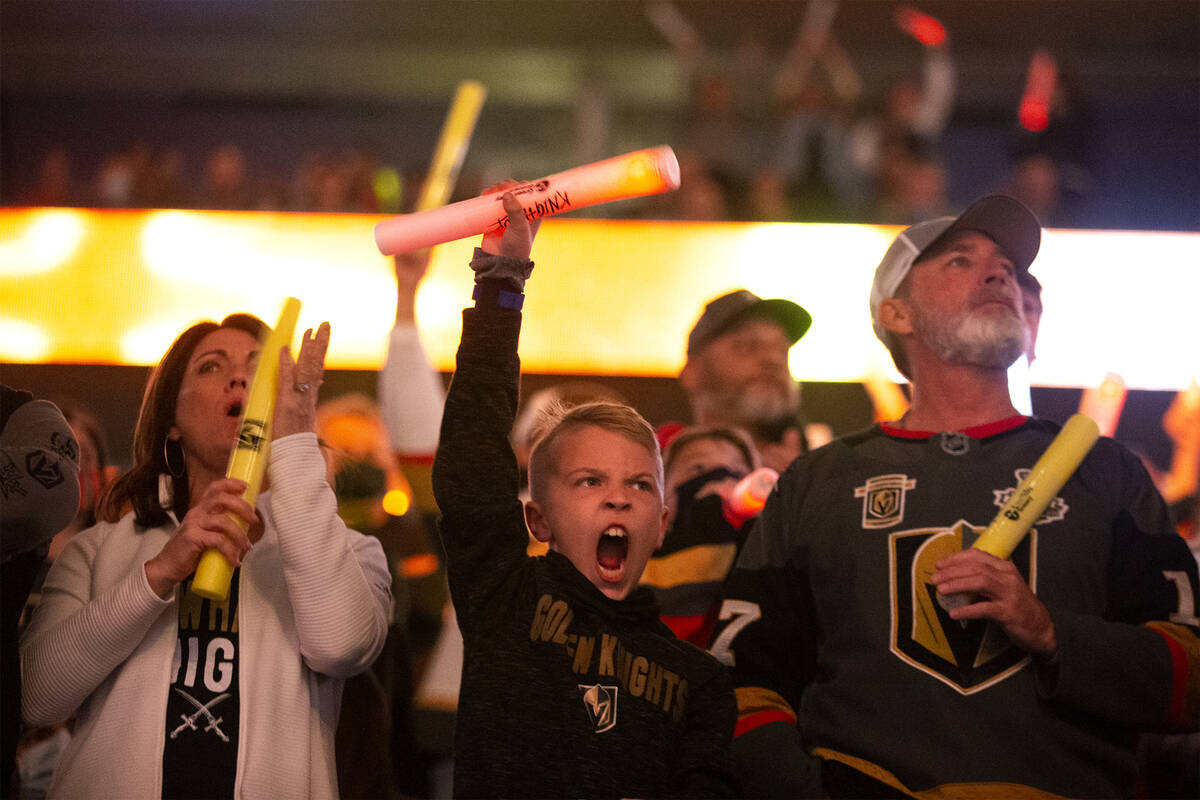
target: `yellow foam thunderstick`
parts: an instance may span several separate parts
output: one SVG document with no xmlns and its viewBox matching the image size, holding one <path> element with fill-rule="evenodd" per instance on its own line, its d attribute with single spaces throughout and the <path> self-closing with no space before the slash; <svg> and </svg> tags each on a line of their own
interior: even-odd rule
<svg viewBox="0 0 1200 800">
<path fill-rule="evenodd" d="M 1004 559 L 1008 559 L 1035 522 L 1076 470 L 1099 437 L 1099 429 L 1095 421 L 1083 414 L 1074 414 L 1066 423 L 1027 475 L 1019 484 L 973 547 Z M 939 604 L 948 609 L 974 602 L 975 598 L 966 593 L 951 595 L 938 595 Z"/>
<path fill-rule="evenodd" d="M 282 348 L 291 344 L 300 308 L 300 300 L 290 297 L 285 302 L 276 325 L 269 333 L 262 347 L 239 427 L 238 440 L 230 456 L 226 477 L 244 480 L 247 485 L 242 496 L 251 506 L 255 504 L 266 468 L 270 449 L 271 425 L 277 392 L 279 355 Z M 201 556 L 192 584 L 192 591 L 199 596 L 222 602 L 228 596 L 233 567 L 217 549 L 209 549 Z M 237 523 L 247 528 L 247 522 L 235 516 Z"/>
<path fill-rule="evenodd" d="M 430 168 L 415 206 L 415 212 L 425 211 L 445 205 L 454 187 L 483 104 L 486 97 L 486 88 L 478 81 L 464 80 L 458 86 L 438 141 Z"/>
<path fill-rule="evenodd" d="M 973 546 L 998 557 L 1007 559 L 1087 455 L 1100 435 L 1095 421 L 1083 414 L 1075 414 L 1069 419 L 1026 477 L 1021 482 L 982 535 L 977 540 Z"/>
</svg>

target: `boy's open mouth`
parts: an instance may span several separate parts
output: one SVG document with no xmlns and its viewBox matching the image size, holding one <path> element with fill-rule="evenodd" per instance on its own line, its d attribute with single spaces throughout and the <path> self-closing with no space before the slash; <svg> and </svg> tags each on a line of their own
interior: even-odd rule
<svg viewBox="0 0 1200 800">
<path fill-rule="evenodd" d="M 623 569 L 629 546 L 629 540 L 627 532 L 618 526 L 611 526 L 602 533 L 597 546 L 597 561 L 601 578 L 609 582 L 619 582 L 623 575 Z"/>
<path fill-rule="evenodd" d="M 243 409 L 243 406 L 242 402 L 238 401 L 232 404 L 227 410 L 226 415 L 232 417 L 240 417 Z"/>
</svg>

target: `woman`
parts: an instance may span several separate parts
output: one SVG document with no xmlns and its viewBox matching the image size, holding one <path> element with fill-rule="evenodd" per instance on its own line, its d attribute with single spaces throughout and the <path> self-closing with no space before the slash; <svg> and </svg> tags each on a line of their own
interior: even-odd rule
<svg viewBox="0 0 1200 800">
<path fill-rule="evenodd" d="M 253 508 L 241 498 L 244 483 L 224 477 L 265 327 L 257 318 L 241 314 L 192 326 L 176 340 L 150 378 L 135 432 L 132 469 L 111 485 L 100 508 L 100 523 L 74 537 L 53 565 L 44 586 L 42 600 L 23 639 L 24 716 L 30 725 L 47 725 L 76 715 L 74 736 L 56 774 L 51 796 L 176 797 L 337 797 L 333 743 L 343 679 L 367 668 L 383 646 L 390 604 L 390 575 L 378 541 L 350 531 L 339 518 L 314 429 L 316 402 L 329 335 L 327 323 L 305 333 L 297 361 L 283 350 L 267 476 L 269 487 Z M 217 548 L 237 568 L 226 603 L 207 601 L 188 591 L 201 552 Z"/>
</svg>

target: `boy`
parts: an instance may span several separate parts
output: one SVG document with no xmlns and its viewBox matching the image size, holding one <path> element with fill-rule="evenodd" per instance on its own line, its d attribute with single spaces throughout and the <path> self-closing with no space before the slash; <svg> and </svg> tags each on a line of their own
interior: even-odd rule
<svg viewBox="0 0 1200 800">
<path fill-rule="evenodd" d="M 721 586 L 731 567 L 749 526 L 727 510 L 724 497 L 740 480 L 760 466 L 757 450 L 747 435 L 734 428 L 695 426 L 678 431 L 663 452 L 669 527 L 664 542 L 645 569 L 640 583 L 653 591 L 660 608 L 660 617 L 679 638 L 707 648 L 718 609 Z"/>
<path fill-rule="evenodd" d="M 735 717 L 733 694 L 725 670 L 707 654 L 674 638 L 660 622 L 650 592 L 635 589 L 643 567 L 665 532 L 662 465 L 652 429 L 630 407 L 614 403 L 584 404 L 551 423 L 530 457 L 531 498 L 522 517 L 517 466 L 508 437 L 517 405 L 519 370 L 517 347 L 524 280 L 533 266 L 528 258 L 536 225 L 527 223 L 515 198 L 507 192 L 501 201 L 512 222 L 502 236 L 487 235 L 470 264 L 476 273 L 475 308 L 465 310 L 457 367 L 448 395 L 433 476 L 447 556 L 451 593 L 464 639 L 464 663 L 456 736 L 454 796 L 579 797 L 723 796 L 734 792 L 728 758 Z M 551 547 L 546 557 L 526 557 L 526 521 L 532 533 Z"/>
</svg>

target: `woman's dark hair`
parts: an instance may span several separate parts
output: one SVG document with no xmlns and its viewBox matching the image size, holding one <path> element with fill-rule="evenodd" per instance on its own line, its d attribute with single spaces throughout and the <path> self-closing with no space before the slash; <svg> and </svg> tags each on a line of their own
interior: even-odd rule
<svg viewBox="0 0 1200 800">
<path fill-rule="evenodd" d="M 175 420 L 177 398 L 192 354 L 202 339 L 214 331 L 225 328 L 241 330 L 262 341 L 269 327 L 259 319 L 249 314 L 231 314 L 220 322 L 204 321 L 196 323 L 180 334 L 151 373 L 146 386 L 135 430 L 132 448 L 132 467 L 109 486 L 100 504 L 99 515 L 104 521 L 117 522 L 132 505 L 136 524 L 146 527 L 158 526 L 168 521 L 167 511 L 172 511 L 181 520 L 190 506 L 187 472 L 172 477 L 172 503 L 165 508 L 159 500 L 159 475 L 171 473 L 164 454 L 166 441 Z"/>
</svg>

